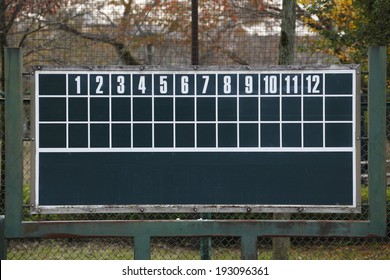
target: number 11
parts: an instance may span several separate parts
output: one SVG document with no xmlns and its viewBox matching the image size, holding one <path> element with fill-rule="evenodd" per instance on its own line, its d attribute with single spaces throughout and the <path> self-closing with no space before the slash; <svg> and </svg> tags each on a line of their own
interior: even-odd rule
<svg viewBox="0 0 390 280">
<path fill-rule="evenodd" d="M 292 79 L 293 83 L 293 88 L 294 94 L 298 94 L 298 77 L 296 74 L 291 80 L 291 76 L 286 76 L 285 80 L 286 82 L 286 93 L 289 94 L 291 93 L 290 82 Z"/>
</svg>

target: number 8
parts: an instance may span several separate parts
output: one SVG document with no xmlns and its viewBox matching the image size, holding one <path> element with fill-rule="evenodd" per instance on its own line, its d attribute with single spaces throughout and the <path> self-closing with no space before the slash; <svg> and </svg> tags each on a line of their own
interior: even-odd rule
<svg viewBox="0 0 390 280">
<path fill-rule="evenodd" d="M 224 85 L 223 89 L 225 94 L 230 94 L 231 92 L 231 76 L 224 76 L 223 81 L 224 81 Z"/>
</svg>

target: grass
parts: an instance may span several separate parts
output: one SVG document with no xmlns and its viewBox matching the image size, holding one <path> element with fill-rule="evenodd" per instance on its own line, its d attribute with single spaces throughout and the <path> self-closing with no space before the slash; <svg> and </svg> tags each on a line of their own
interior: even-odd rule
<svg viewBox="0 0 390 280">
<path fill-rule="evenodd" d="M 132 238 L 121 238 L 75 239 L 69 238 L 67 239 L 33 239 L 11 240 L 8 247 L 7 259 L 38 260 L 58 259 L 65 260 L 129 260 L 134 259 L 134 251 Z M 290 259 L 303 260 L 315 260 L 319 259 L 328 260 L 390 260 L 390 237 L 381 239 L 366 239 L 340 238 L 336 239 L 324 238 L 294 238 L 289 252 Z M 200 259 L 199 245 L 198 240 L 194 242 L 192 238 L 184 238 L 177 240 L 173 238 L 166 238 L 165 242 L 158 239 L 152 242 L 151 251 L 152 260 L 195 260 Z M 238 239 L 229 241 L 224 237 L 213 238 L 212 259 L 229 260 L 240 259 L 240 247 Z M 271 239 L 259 240 L 258 258 L 262 260 L 270 260 L 272 255 Z M 362 203 L 368 203 L 368 186 L 361 186 Z M 25 185 L 23 189 L 24 193 L 24 203 L 29 204 L 29 186 Z M 390 200 L 390 188 L 386 189 L 388 205 Z M 61 218 L 56 215 L 48 215 L 52 221 Z M 305 219 L 314 219 L 315 215 L 306 214 Z M 36 219 L 26 214 L 27 219 Z"/>
<path fill-rule="evenodd" d="M 366 202 L 368 202 L 368 187 L 366 186 L 362 186 L 361 189 L 361 199 L 363 203 Z M 387 187 L 386 189 L 386 193 L 387 201 L 390 201 L 390 187 Z"/>
<path fill-rule="evenodd" d="M 116 238 L 100 238 L 98 239 L 88 239 L 12 240 L 9 245 L 8 252 L 8 259 L 37 260 L 92 260 L 96 259 L 103 260 L 129 260 L 134 259 L 132 239 Z M 390 241 L 377 240 L 365 241 L 358 244 L 346 244 L 348 241 L 341 241 L 316 238 L 305 242 L 301 239 L 299 244 L 292 244 L 290 248 L 290 259 L 301 260 L 390 260 Z M 153 260 L 199 260 L 200 256 L 198 244 L 188 245 L 189 244 L 174 245 L 164 242 L 152 242 L 152 248 L 151 255 Z M 212 246 L 212 259 L 223 260 L 236 260 L 240 259 L 240 251 L 239 244 L 221 246 Z M 259 240 L 258 253 L 258 259 L 263 260 L 270 260 L 272 255 L 272 248 L 270 240 Z"/>
</svg>

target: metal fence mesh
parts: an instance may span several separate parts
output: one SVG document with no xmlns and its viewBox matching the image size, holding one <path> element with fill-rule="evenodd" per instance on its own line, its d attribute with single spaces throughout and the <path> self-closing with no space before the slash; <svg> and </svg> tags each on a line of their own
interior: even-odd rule
<svg viewBox="0 0 390 280">
<path fill-rule="evenodd" d="M 29 73 L 32 65 L 95 65 L 99 66 L 133 64 L 188 65 L 192 64 L 193 38 L 191 16 L 191 1 L 138 0 L 134 1 L 82 0 L 72 0 L 45 5 L 29 6 L 20 16 L 20 20 L 13 25 L 8 41 L 10 46 L 23 46 L 25 71 Z M 273 1 L 200 0 L 198 11 L 199 38 L 198 59 L 200 65 L 267 65 L 278 64 L 280 32 L 280 2 Z M 7 259 L 134 259 L 133 238 L 108 238 L 83 238 L 35 239 L 10 240 Z M 307 237 L 291 238 L 290 259 L 390 259 L 390 225 L 388 221 L 388 236 L 384 238 L 367 239 L 363 238 L 331 238 Z M 219 236 L 210 238 L 178 237 L 151 238 L 151 259 L 200 259 L 202 246 L 211 247 L 209 257 L 213 259 L 240 259 L 240 238 Z M 182 219 L 199 219 L 201 214 L 105 214 L 61 215 L 33 215 L 29 214 L 31 173 L 30 110 L 29 102 L 30 90 L 29 76 L 26 74 L 25 97 L 24 158 L 24 192 L 25 220 L 103 220 L 128 219 L 137 220 Z M 298 20 L 297 24 L 295 64 L 338 63 L 337 58 L 324 54 L 299 50 L 307 40 L 315 40 L 315 36 Z M 293 214 L 291 219 L 329 220 L 366 220 L 369 206 L 364 199 L 361 214 Z M 367 118 L 366 107 L 363 101 L 361 130 L 362 181 L 363 191 L 367 190 Z M 5 202 L 4 185 L 4 101 L 0 103 L 1 164 L 1 190 L 0 208 L 3 215 Z M 272 214 L 212 214 L 211 219 L 272 219 Z M 258 254 L 260 259 L 270 259 L 272 254 L 272 238 L 258 238 Z M 390 214 L 390 200 L 387 204 L 388 218 Z M 390 125 L 388 121 L 387 130 L 390 140 Z"/>
</svg>

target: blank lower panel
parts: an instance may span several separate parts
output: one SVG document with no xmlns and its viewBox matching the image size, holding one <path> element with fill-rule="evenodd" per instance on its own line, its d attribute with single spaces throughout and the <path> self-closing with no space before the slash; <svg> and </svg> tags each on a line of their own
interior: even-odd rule
<svg viewBox="0 0 390 280">
<path fill-rule="evenodd" d="M 187 152 L 173 153 L 152 153 L 132 152 L 130 153 L 40 153 L 39 158 L 39 204 L 44 205 L 89 205 L 180 204 L 218 204 L 311 205 L 353 205 L 353 152 L 296 152 L 274 153 L 221 152 L 217 153 L 208 152 L 196 153 Z"/>
</svg>

